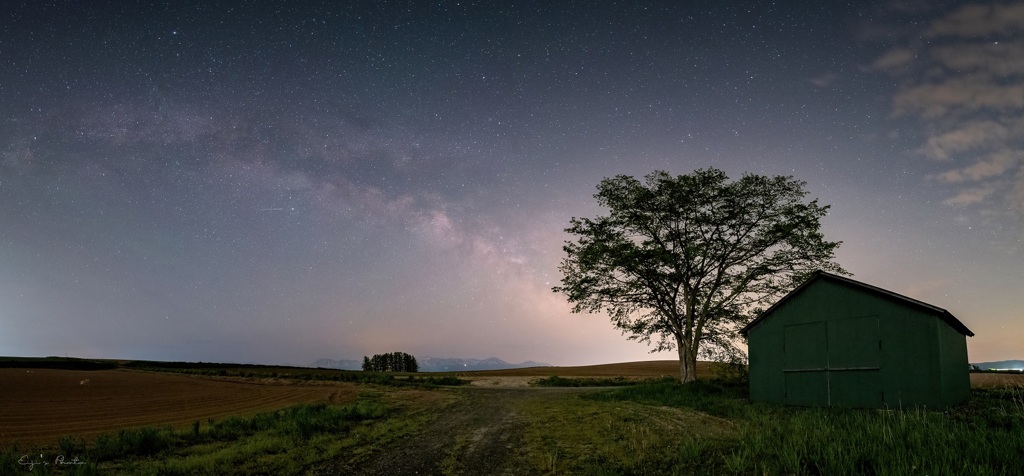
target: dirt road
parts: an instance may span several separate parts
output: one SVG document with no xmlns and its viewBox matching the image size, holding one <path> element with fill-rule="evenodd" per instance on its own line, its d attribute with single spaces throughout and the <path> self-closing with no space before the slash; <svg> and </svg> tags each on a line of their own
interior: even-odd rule
<svg viewBox="0 0 1024 476">
<path fill-rule="evenodd" d="M 578 393 L 588 390 L 571 388 L 465 388 L 457 390 L 461 398 L 441 411 L 438 417 L 419 434 L 398 441 L 390 447 L 378 452 L 368 461 L 354 465 L 341 463 L 320 469 L 316 474 L 335 475 L 524 475 L 533 473 L 523 459 L 522 443 L 525 421 L 517 409 L 522 403 L 539 399 L 563 398 L 570 393 Z"/>
</svg>

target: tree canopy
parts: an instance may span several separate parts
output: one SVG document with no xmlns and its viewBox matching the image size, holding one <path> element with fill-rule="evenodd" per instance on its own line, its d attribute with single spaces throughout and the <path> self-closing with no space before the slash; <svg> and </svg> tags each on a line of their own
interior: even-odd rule
<svg viewBox="0 0 1024 476">
<path fill-rule="evenodd" d="M 677 349 L 683 383 L 695 380 L 697 355 L 716 360 L 743 355 L 735 345 L 739 328 L 817 269 L 848 275 L 832 258 L 840 242 L 826 241 L 820 230 L 820 220 L 830 208 L 805 199 L 805 183 L 788 176 L 771 177 L 749 174 L 731 183 L 724 172 L 711 167 L 675 177 L 661 170 L 647 175 L 645 184 L 625 174 L 602 180 L 595 198 L 610 213 L 594 218 L 573 218 L 565 231 L 575 236 L 575 241 L 566 241 L 560 269 L 564 278 L 552 291 L 566 294 L 576 313 L 607 311 L 614 325 L 631 339 L 654 344 L 654 351 Z"/>
</svg>

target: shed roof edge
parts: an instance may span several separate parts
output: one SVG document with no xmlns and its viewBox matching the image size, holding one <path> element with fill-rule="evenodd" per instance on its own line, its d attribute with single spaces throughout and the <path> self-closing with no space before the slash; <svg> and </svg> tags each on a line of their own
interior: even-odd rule
<svg viewBox="0 0 1024 476">
<path fill-rule="evenodd" d="M 964 335 L 972 337 L 976 335 L 954 316 L 945 309 L 881 288 L 845 277 L 820 270 L 816 270 L 807 280 L 767 309 L 740 330 L 740 334 L 745 337 L 750 330 L 755 327 L 768 317 L 778 308 L 812 283 L 821 279 L 827 279 L 858 288 L 891 299 L 898 301 L 910 306 L 920 308 L 936 315 L 953 328 Z"/>
</svg>

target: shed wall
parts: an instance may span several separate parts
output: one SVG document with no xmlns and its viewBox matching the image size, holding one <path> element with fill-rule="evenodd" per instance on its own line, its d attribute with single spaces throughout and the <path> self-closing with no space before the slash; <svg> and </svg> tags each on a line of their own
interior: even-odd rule
<svg viewBox="0 0 1024 476">
<path fill-rule="evenodd" d="M 931 314 L 849 286 L 820 279 L 812 283 L 775 310 L 771 316 L 749 331 L 751 400 L 800 405 L 826 405 L 859 407 L 924 405 L 934 407 L 946 406 L 961 400 L 970 394 L 965 337 Z"/>
<path fill-rule="evenodd" d="M 927 406 L 937 406 L 941 400 L 938 396 L 940 376 L 938 347 L 936 339 L 938 326 L 947 327 L 941 320 L 929 314 L 907 307 L 890 304 L 882 324 L 883 332 L 883 360 L 885 364 L 882 385 L 885 393 L 884 404 L 893 408 L 922 405 Z"/>
<path fill-rule="evenodd" d="M 940 326 L 939 330 L 940 348 L 940 366 L 942 393 L 944 399 L 943 406 L 951 405 L 969 398 L 971 391 L 968 358 L 965 336 L 947 326 Z"/>
</svg>

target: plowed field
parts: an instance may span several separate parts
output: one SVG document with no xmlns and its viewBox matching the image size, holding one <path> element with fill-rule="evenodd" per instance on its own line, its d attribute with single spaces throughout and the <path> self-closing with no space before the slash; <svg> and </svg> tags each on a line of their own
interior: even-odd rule
<svg viewBox="0 0 1024 476">
<path fill-rule="evenodd" d="M 972 387 L 1024 387 L 1024 374 L 994 373 L 970 373 Z"/>
<path fill-rule="evenodd" d="M 187 425 L 197 420 L 205 423 L 207 419 L 249 414 L 286 407 L 294 404 L 324 402 L 343 403 L 355 400 L 357 388 L 351 384 L 338 383 L 312 384 L 283 381 L 248 381 L 240 379 L 217 379 L 124 370 L 85 371 L 0 368 L 0 443 L 15 441 L 48 441 L 64 435 L 88 435 L 139 426 Z"/>
</svg>

